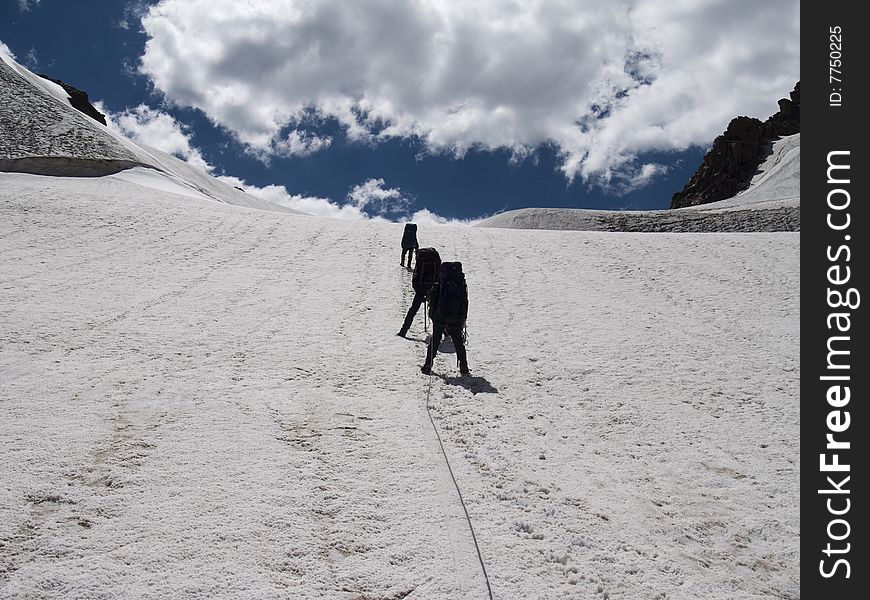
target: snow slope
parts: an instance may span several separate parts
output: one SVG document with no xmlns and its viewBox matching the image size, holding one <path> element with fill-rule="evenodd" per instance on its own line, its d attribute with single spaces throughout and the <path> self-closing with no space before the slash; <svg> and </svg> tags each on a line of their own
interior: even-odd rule
<svg viewBox="0 0 870 600">
<path fill-rule="evenodd" d="M 184 194 L 208 198 L 214 201 L 280 212 L 298 212 L 249 195 L 168 154 L 136 143 L 84 115 L 69 104 L 67 94 L 59 85 L 35 75 L 0 50 L 0 172 L 23 172 L 42 175 L 103 176 L 114 174 L 136 167 L 154 169 L 152 176 L 127 178 L 140 184 L 151 185 L 158 189 L 185 187 L 190 191 Z"/>
<path fill-rule="evenodd" d="M 800 227 L 800 133 L 781 138 L 772 144 L 771 153 L 759 168 L 748 189 L 730 199 L 683 209 L 655 211 L 617 211 L 547 208 L 530 208 L 506 211 L 477 224 L 483 227 L 601 231 L 674 231 L 679 232 L 750 231 L 798 231 Z"/>
<path fill-rule="evenodd" d="M 800 207 L 800 133 L 780 138 L 772 144 L 771 153 L 759 167 L 758 172 L 751 181 L 749 188 L 731 198 L 698 206 L 697 210 L 705 211 L 755 209 L 767 209 L 783 207 Z"/>
<path fill-rule="evenodd" d="M 443 259 L 463 260 L 470 291 L 469 356 L 473 377 L 458 379 L 454 353 L 439 353 L 431 380 L 419 374 L 426 335 L 419 315 L 408 340 L 394 336 L 411 299 L 410 274 L 398 266 L 401 225 L 347 222 L 262 211 L 151 189 L 116 177 L 69 178 L 0 172 L 0 466 L 0 598 L 200 598 L 477 599 L 487 597 L 471 537 L 425 409 L 428 401 L 468 509 L 496 598 L 753 599 L 799 597 L 799 234 L 632 234 L 420 226 L 420 243 L 438 247 Z"/>
</svg>

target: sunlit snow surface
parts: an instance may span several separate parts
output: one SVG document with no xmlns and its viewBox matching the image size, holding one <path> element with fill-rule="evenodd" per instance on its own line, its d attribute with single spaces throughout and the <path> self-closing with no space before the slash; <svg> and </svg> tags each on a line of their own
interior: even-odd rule
<svg viewBox="0 0 870 600">
<path fill-rule="evenodd" d="M 643 211 L 615 211 L 555 208 L 530 208 L 507 211 L 484 220 L 478 225 L 484 227 L 597 231 L 669 232 L 717 232 L 800 231 L 800 134 L 778 138 L 771 144 L 770 153 L 761 164 L 747 189 L 731 198 L 716 202 L 675 210 Z"/>
<path fill-rule="evenodd" d="M 422 318 L 418 316 L 408 340 L 395 336 L 412 296 L 409 272 L 399 267 L 401 226 L 271 213 L 153 190 L 113 177 L 86 179 L 0 173 L 0 597 L 17 598 L 483 598 L 485 591 L 467 527 L 425 412 L 429 381 L 418 372 L 425 350 Z M 453 352 L 437 355 L 429 401 L 476 531 L 496 598 L 795 598 L 799 596 L 799 306 L 799 234 L 618 234 L 420 226 L 419 241 L 464 264 L 469 287 L 468 347 L 472 378 L 459 379 Z"/>
<path fill-rule="evenodd" d="M 333 598 L 353 600 L 485 598 L 485 586 L 467 523 L 426 412 L 427 399 L 468 509 L 496 599 L 799 598 L 799 234 L 640 234 L 420 226 L 419 242 L 464 265 L 469 287 L 468 348 L 472 377 L 460 379 L 449 343 L 438 356 L 431 380 L 419 374 L 427 337 L 420 314 L 406 339 L 395 336 L 412 297 L 409 272 L 399 266 L 401 225 L 353 223 L 285 213 L 161 152 L 134 144 L 76 112 L 56 89 L 6 57 L 0 65 L 0 168 L 24 167 L 44 174 L 0 173 L 0 598 Z M 799 137 L 778 145 L 743 198 L 735 224 L 760 223 L 749 205 L 777 202 L 786 224 L 799 205 Z M 43 177 L 59 167 L 91 174 L 114 163 L 122 172 L 103 177 Z M 556 209 L 532 225 L 568 229 L 577 225 Z M 690 212 L 670 211 L 676 227 Z"/>
</svg>

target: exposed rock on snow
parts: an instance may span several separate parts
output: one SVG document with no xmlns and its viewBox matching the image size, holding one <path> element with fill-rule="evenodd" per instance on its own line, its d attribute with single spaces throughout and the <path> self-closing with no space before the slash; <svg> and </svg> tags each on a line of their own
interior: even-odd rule
<svg viewBox="0 0 870 600">
<path fill-rule="evenodd" d="M 799 226 L 800 188 L 800 134 L 798 133 L 777 140 L 773 143 L 769 154 L 751 180 L 748 188 L 731 198 L 695 207 L 694 210 L 705 212 L 714 212 L 722 210 L 734 211 L 783 208 L 788 207 L 793 209 Z M 681 209 L 681 211 L 689 212 L 694 209 Z"/>
<path fill-rule="evenodd" d="M 800 181 L 799 82 L 789 99 L 780 100 L 780 111 L 764 122 L 740 116 L 732 121 L 726 134 L 717 139 L 701 167 L 685 189 L 704 192 L 684 202 L 692 204 L 702 197 L 704 204 L 684 208 L 656 211 L 617 211 L 547 208 L 530 208 L 507 211 L 478 223 L 482 227 L 600 231 L 651 232 L 771 232 L 800 230 Z"/>
<path fill-rule="evenodd" d="M 800 132 L 800 83 L 798 82 L 788 98 L 779 100 L 780 110 L 763 123 L 758 119 L 742 116 L 734 118 L 729 124 L 725 132 L 714 140 L 712 147 L 706 155 L 700 167 L 681 191 L 673 194 L 670 208 L 681 208 L 714 202 L 732 197 L 747 188 L 757 168 L 770 150 L 770 143 L 779 137 L 793 135 Z"/>
<path fill-rule="evenodd" d="M 43 74 L 39 74 L 39 76 L 60 85 L 69 96 L 69 101 L 72 106 L 84 114 L 92 118 L 103 125 L 107 125 L 105 116 L 96 109 L 91 103 L 87 93 L 60 80 L 49 77 Z"/>
<path fill-rule="evenodd" d="M 0 171 L 29 173 L 42 175 L 94 177 L 108 175 L 138 166 L 153 169 L 173 186 L 186 186 L 193 193 L 220 202 L 279 212 L 298 212 L 249 195 L 168 154 L 136 143 L 102 125 L 71 106 L 68 92 L 59 84 L 33 74 L 0 50 Z M 144 183 L 158 183 L 156 178 L 142 178 Z"/>
<path fill-rule="evenodd" d="M 681 191 L 674 194 L 671 201 L 670 208 L 682 208 L 716 201 L 731 197 L 745 189 L 762 159 L 767 143 L 764 134 L 762 120 L 741 116 L 733 119 L 729 124 L 725 132 L 714 140 L 712 147 L 705 156 L 702 164 Z"/>
<path fill-rule="evenodd" d="M 550 208 L 532 208 L 507 211 L 482 221 L 478 226 L 512 228 L 601 231 L 658 232 L 725 232 L 800 231 L 800 133 L 775 141 L 767 158 L 758 168 L 747 189 L 732 198 L 700 206 L 675 210 L 647 211 L 614 211 Z"/>
</svg>

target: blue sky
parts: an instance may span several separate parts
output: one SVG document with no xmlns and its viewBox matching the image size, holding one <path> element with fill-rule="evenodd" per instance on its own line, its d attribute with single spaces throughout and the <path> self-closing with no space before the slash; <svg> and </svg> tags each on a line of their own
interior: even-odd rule
<svg viewBox="0 0 870 600">
<path fill-rule="evenodd" d="M 0 39 L 22 65 L 86 90 L 124 133 L 232 179 L 253 192 L 291 205 L 303 198 L 332 210 L 346 204 L 356 209 L 345 214 L 402 220 L 415 217 L 467 219 L 528 206 L 624 209 L 662 209 L 696 169 L 710 143 L 738 113 L 765 119 L 799 79 L 799 2 L 637 0 L 603 2 L 540 0 L 517 3 L 510 0 L 393 2 L 381 0 L 291 2 L 272 0 L 165 0 L 158 2 L 110 0 L 4 0 L 0 5 Z"/>
</svg>

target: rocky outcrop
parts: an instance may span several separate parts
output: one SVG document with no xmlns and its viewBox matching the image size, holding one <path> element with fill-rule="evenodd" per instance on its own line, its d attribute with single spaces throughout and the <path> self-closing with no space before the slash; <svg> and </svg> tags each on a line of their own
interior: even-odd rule
<svg viewBox="0 0 870 600">
<path fill-rule="evenodd" d="M 796 86 L 790 94 L 790 99 L 780 99 L 778 102 L 780 110 L 766 121 L 764 125 L 766 136 L 771 139 L 782 136 L 792 135 L 800 132 L 800 82 L 797 82 Z"/>
<path fill-rule="evenodd" d="M 40 77 L 53 82 L 61 86 L 70 97 L 70 104 L 75 108 L 84 114 L 92 118 L 103 125 L 107 125 L 105 116 L 101 113 L 91 104 L 87 93 L 72 86 L 60 80 L 49 77 L 43 74 L 38 74 Z"/>
<path fill-rule="evenodd" d="M 798 82 L 788 99 L 779 99 L 779 111 L 764 122 L 757 119 L 744 116 L 737 117 L 730 122 L 725 132 L 714 140 L 711 150 L 706 154 L 701 165 L 683 189 L 672 196 L 670 208 L 680 208 L 713 202 L 729 198 L 746 189 L 761 163 L 769 152 L 772 141 L 782 136 L 800 133 L 800 90 Z"/>
</svg>

